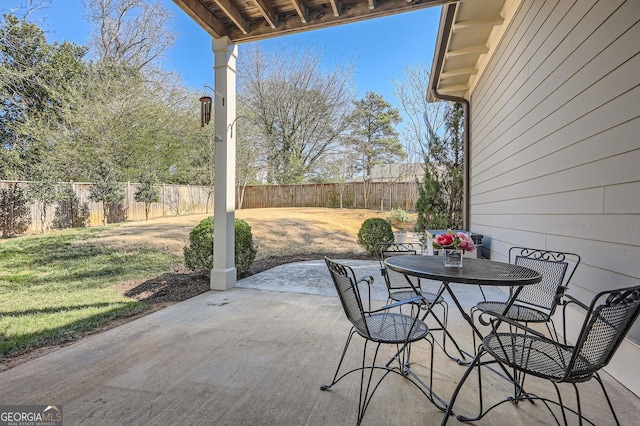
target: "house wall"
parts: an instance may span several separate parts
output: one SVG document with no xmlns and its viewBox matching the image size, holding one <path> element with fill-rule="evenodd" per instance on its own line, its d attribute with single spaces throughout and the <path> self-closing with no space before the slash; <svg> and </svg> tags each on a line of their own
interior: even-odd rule
<svg viewBox="0 0 640 426">
<path fill-rule="evenodd" d="M 640 284 L 640 31 L 640 0 L 524 0 L 471 94 L 471 176 L 470 195 L 471 231 L 484 235 L 483 244 L 492 259 L 506 260 L 509 246 L 522 245 L 579 253 L 582 261 L 571 283 L 569 293 L 587 302 L 600 290 Z M 638 370 L 640 325 L 638 321 L 607 370 L 640 396 L 640 374 Z"/>
</svg>

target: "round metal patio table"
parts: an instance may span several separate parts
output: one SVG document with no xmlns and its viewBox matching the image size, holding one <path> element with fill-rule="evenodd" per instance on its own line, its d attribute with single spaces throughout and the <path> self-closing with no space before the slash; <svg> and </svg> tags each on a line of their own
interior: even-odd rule
<svg viewBox="0 0 640 426">
<path fill-rule="evenodd" d="M 454 283 L 490 286 L 517 287 L 511 300 L 515 300 L 522 286 L 537 283 L 542 280 L 542 275 L 536 271 L 519 265 L 482 259 L 464 258 L 462 267 L 445 267 L 440 256 L 402 255 L 387 258 L 384 262 L 389 269 L 405 275 L 440 281 L 444 284 L 436 296 L 437 299 L 446 290 L 458 308 L 460 312 L 476 334 L 482 338 L 482 335 L 474 324 L 470 315 L 464 309 L 449 284 Z M 504 307 L 506 313 L 511 306 L 511 302 Z"/>
<path fill-rule="evenodd" d="M 519 286 L 537 283 L 541 281 L 542 277 L 540 273 L 531 269 L 518 265 L 482 259 L 464 258 L 462 267 L 445 267 L 440 256 L 403 255 L 390 257 L 384 261 L 388 268 L 400 273 L 417 277 L 451 283 L 500 286 Z"/>
<path fill-rule="evenodd" d="M 439 281 L 443 284 L 435 297 L 436 301 L 446 290 L 463 317 L 478 336 L 483 337 L 473 322 L 472 318 L 463 308 L 454 291 L 450 288 L 450 283 L 490 286 L 509 287 L 518 287 L 512 292 L 511 303 L 506 304 L 504 312 L 508 311 L 523 286 L 537 283 L 542 280 L 542 275 L 536 271 L 519 265 L 482 259 L 464 258 L 462 267 L 445 267 L 441 256 L 401 255 L 387 258 L 384 262 L 389 269 L 405 275 Z M 419 377 L 408 368 L 407 371 L 431 392 L 432 397 L 438 400 L 442 405 L 437 407 L 446 412 L 448 404 L 440 397 Z M 456 341 L 451 337 L 460 354 L 464 356 L 465 352 L 460 349 Z M 428 311 L 424 315 L 423 320 L 427 317 Z M 463 362 L 458 359 L 459 364 Z M 418 289 L 414 288 L 417 294 Z"/>
</svg>

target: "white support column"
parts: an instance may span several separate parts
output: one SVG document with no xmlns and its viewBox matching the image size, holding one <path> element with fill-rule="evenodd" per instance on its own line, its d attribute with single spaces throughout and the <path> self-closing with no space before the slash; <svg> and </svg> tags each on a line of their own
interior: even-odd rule
<svg viewBox="0 0 640 426">
<path fill-rule="evenodd" d="M 218 39 L 213 39 L 215 95 L 214 93 L 215 143 L 214 242 L 213 270 L 211 271 L 210 286 L 211 290 L 226 290 L 234 287 L 236 282 L 236 272 L 234 254 L 235 243 L 234 234 L 235 202 L 235 171 L 236 149 L 235 138 L 229 138 L 229 130 L 236 117 L 236 62 L 238 49 L 226 36 Z"/>
</svg>

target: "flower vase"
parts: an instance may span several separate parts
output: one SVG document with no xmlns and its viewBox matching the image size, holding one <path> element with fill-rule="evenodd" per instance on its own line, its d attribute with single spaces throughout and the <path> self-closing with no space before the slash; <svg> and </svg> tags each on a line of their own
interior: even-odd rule
<svg viewBox="0 0 640 426">
<path fill-rule="evenodd" d="M 443 255 L 443 262 L 445 267 L 458 267 L 458 268 L 462 267 L 463 251 L 460 249 L 448 249 L 444 248 L 446 249 L 442 249 Z"/>
</svg>

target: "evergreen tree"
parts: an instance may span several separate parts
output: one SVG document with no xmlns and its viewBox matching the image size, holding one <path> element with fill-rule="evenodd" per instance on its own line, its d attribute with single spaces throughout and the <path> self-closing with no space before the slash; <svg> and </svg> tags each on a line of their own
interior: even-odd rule
<svg viewBox="0 0 640 426">
<path fill-rule="evenodd" d="M 101 160 L 93 177 L 94 184 L 91 187 L 89 197 L 91 201 L 103 203 L 103 223 L 105 226 L 108 222 L 109 212 L 112 203 L 120 203 L 124 200 L 125 192 L 123 185 L 117 181 L 115 166 L 109 160 Z"/>
<path fill-rule="evenodd" d="M 424 180 L 419 183 L 418 192 L 418 199 L 416 203 L 417 219 L 415 230 L 421 232 L 431 229 L 447 229 L 449 226 L 449 222 L 445 212 L 446 203 L 441 189 L 441 185 L 431 164 L 424 164 L 423 166 L 425 171 Z"/>
<path fill-rule="evenodd" d="M 161 201 L 159 189 L 157 185 L 157 176 L 148 170 L 141 175 L 140 182 L 140 187 L 136 190 L 134 198 L 138 202 L 144 202 L 145 206 L 145 220 L 149 220 L 149 211 L 151 203 L 157 203 Z"/>
<path fill-rule="evenodd" d="M 40 216 L 41 233 L 47 232 L 47 217 L 49 212 L 49 208 L 58 200 L 58 189 L 55 177 L 51 168 L 45 163 L 36 164 L 35 170 L 31 177 L 31 181 L 27 189 L 27 193 L 30 199 L 36 203 Z"/>
<path fill-rule="evenodd" d="M 367 92 L 364 99 L 354 102 L 355 110 L 351 117 L 353 126 L 347 141 L 348 145 L 358 152 L 360 157 L 360 166 L 366 176 L 371 176 L 371 171 L 374 165 L 378 164 L 391 163 L 397 160 L 405 158 L 406 154 L 400 142 L 395 126 L 402 121 L 399 111 L 391 106 L 382 96 L 372 92 Z"/>
<path fill-rule="evenodd" d="M 5 238 L 22 234 L 26 231 L 31 222 L 31 216 L 27 198 L 23 190 L 16 183 L 8 188 L 0 189 L 0 228 L 2 232 L 2 238 Z"/>
<path fill-rule="evenodd" d="M 419 190 L 419 196 L 416 206 L 418 217 L 416 228 L 421 231 L 428 229 L 461 229 L 463 225 L 462 211 L 463 203 L 463 178 L 464 174 L 463 163 L 464 133 L 463 125 L 464 116 L 462 106 L 457 103 L 447 108 L 445 115 L 445 127 L 442 136 L 432 132 L 428 135 L 428 148 L 424 153 L 424 162 L 425 176 Z"/>
<path fill-rule="evenodd" d="M 21 20 L 10 14 L 0 18 L 0 179 L 28 179 L 34 167 L 54 149 L 56 141 L 55 133 L 57 128 L 64 125 L 65 112 L 76 107 L 76 89 L 84 77 L 86 68 L 82 59 L 86 52 L 85 48 L 68 42 L 48 44 L 42 30 L 35 24 Z"/>
</svg>

